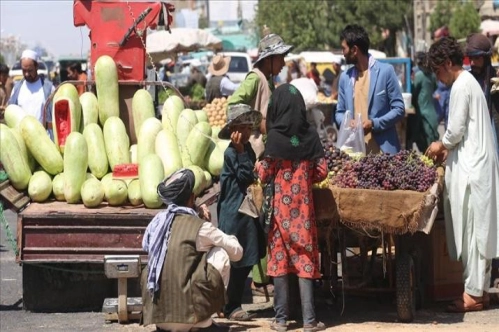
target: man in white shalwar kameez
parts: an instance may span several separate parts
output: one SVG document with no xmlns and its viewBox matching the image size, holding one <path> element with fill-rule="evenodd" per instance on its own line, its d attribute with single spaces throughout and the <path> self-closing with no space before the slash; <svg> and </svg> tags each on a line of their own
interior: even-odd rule
<svg viewBox="0 0 499 332">
<path fill-rule="evenodd" d="M 499 162 L 495 147 L 494 137 L 486 99 L 480 86 L 474 77 L 462 68 L 463 62 L 463 53 L 460 46 L 454 38 L 446 37 L 433 44 L 429 50 L 428 61 L 438 80 L 451 87 L 448 126 L 441 142 L 433 142 L 426 152 L 428 156 L 446 161 L 444 196 L 444 206 L 447 242 L 450 258 L 461 260 L 464 268 L 463 278 L 465 291 L 462 298 L 455 301 L 448 307 L 449 311 L 456 312 L 477 311 L 488 307 L 489 300 L 487 292 L 490 284 L 491 259 L 499 256 L 499 211 Z"/>
</svg>

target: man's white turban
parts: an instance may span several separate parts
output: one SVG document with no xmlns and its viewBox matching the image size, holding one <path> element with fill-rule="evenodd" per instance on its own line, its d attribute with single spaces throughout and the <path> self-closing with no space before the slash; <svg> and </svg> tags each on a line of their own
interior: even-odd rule
<svg viewBox="0 0 499 332">
<path fill-rule="evenodd" d="M 38 55 L 35 51 L 31 50 L 25 50 L 22 52 L 21 59 L 31 59 L 35 61 L 38 61 Z"/>
</svg>

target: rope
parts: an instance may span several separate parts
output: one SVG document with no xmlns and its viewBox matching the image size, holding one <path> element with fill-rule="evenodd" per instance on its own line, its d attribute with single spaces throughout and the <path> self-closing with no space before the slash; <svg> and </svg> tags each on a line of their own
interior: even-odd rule
<svg viewBox="0 0 499 332">
<path fill-rule="evenodd" d="M 13 235 L 9 225 L 4 215 L 3 203 L 1 201 L 0 204 L 0 222 L 1 222 L 5 232 L 7 240 L 9 243 L 16 256 L 18 256 L 19 252 L 16 239 Z"/>
</svg>

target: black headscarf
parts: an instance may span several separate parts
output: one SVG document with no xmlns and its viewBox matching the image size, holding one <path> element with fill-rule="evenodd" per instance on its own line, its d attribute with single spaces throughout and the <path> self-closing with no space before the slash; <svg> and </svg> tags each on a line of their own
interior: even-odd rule
<svg viewBox="0 0 499 332">
<path fill-rule="evenodd" d="M 268 157 L 287 160 L 313 160 L 324 156 L 324 152 L 317 131 L 308 124 L 306 117 L 306 108 L 304 100 L 297 88 L 289 84 L 281 84 L 273 93 L 269 103 L 266 121 L 267 135 L 267 139 L 265 147 L 264 157 Z"/>
<path fill-rule="evenodd" d="M 157 188 L 157 192 L 163 202 L 167 205 L 173 204 L 177 205 L 184 206 L 187 201 L 192 193 L 194 187 L 195 181 L 195 176 L 193 172 L 189 169 L 180 169 L 172 174 L 159 184 Z"/>
</svg>

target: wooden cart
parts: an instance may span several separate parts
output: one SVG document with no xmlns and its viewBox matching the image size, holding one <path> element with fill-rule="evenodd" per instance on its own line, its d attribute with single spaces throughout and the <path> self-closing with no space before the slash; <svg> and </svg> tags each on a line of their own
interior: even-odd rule
<svg viewBox="0 0 499 332">
<path fill-rule="evenodd" d="M 330 188 L 314 190 L 314 201 L 320 236 L 319 240 L 322 256 L 322 270 L 326 286 L 335 296 L 347 292 L 355 294 L 379 294 L 395 293 L 398 317 L 401 322 L 410 322 L 414 319 L 416 309 L 422 305 L 425 291 L 423 286 L 425 281 L 423 267 L 421 262 L 426 253 L 424 236 L 430 232 L 435 220 L 441 216 L 438 212 L 438 204 L 443 185 L 443 169 L 436 184 L 426 193 L 407 191 L 390 191 Z"/>
</svg>

